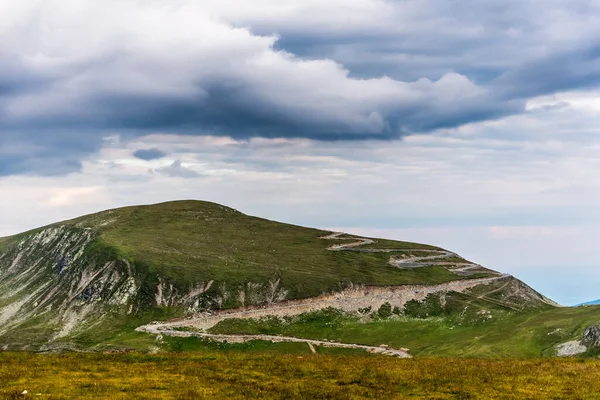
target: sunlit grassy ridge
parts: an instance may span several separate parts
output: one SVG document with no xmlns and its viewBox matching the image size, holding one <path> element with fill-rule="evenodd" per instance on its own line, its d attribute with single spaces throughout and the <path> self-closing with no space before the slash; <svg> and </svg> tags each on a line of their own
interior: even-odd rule
<svg viewBox="0 0 600 400">
<path fill-rule="evenodd" d="M 341 288 L 351 282 L 370 285 L 435 284 L 462 278 L 444 268 L 434 266 L 409 270 L 400 270 L 388 264 L 389 254 L 374 253 L 332 252 L 325 249 L 336 242 L 319 238 L 329 232 L 276 222 L 246 215 L 230 208 L 213 203 L 197 201 L 177 201 L 154 205 L 130 207 L 107 211 L 79 218 L 68 222 L 80 226 L 91 227 L 100 230 L 98 247 L 107 252 L 114 251 L 133 262 L 142 273 L 159 274 L 180 287 L 184 287 L 191 282 L 214 280 L 235 286 L 254 281 L 265 282 L 271 279 L 281 279 L 281 285 L 290 291 L 289 298 L 309 297 Z M 377 245 L 381 248 L 439 249 L 433 246 L 389 240 L 378 240 Z"/>
<path fill-rule="evenodd" d="M 600 391 L 600 362 L 589 360 L 520 360 L 426 359 L 403 360 L 371 356 L 360 357 L 319 354 L 252 354 L 235 352 L 225 353 L 204 352 L 197 354 L 184 353 L 152 355 L 130 354 L 79 354 L 45 355 L 0 353 L 0 395 L 4 398 L 24 398 L 18 395 L 25 389 L 29 392 L 28 398 L 65 399 L 241 399 L 245 398 L 266 399 L 361 399 L 365 398 L 398 399 L 408 398 L 451 399 L 595 399 Z"/>
</svg>

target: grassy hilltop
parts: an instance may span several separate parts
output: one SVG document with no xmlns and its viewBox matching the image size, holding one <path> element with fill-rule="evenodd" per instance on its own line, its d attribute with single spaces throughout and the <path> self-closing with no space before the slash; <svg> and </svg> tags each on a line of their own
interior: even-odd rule
<svg viewBox="0 0 600 400">
<path fill-rule="evenodd" d="M 252 217 L 222 205 L 198 201 L 178 201 L 153 205 L 119 208 L 65 221 L 0 240 L 0 349 L 33 350 L 129 349 L 162 351 L 201 350 L 286 351 L 310 348 L 304 343 L 271 344 L 255 339 L 242 344 L 216 343 L 206 339 L 206 334 L 231 335 L 224 340 L 236 339 L 241 335 L 271 335 L 373 346 L 385 345 L 409 349 L 411 355 L 534 357 L 555 355 L 555 345 L 578 338 L 585 327 L 600 320 L 598 308 L 561 309 L 522 282 L 470 262 L 456 254 L 434 246 L 422 244 L 339 234 Z M 156 341 L 157 332 L 135 330 L 154 320 L 173 320 L 174 330 L 193 337 L 165 337 Z M 195 329 L 195 317 L 202 324 L 208 314 L 215 322 Z M 248 310 L 267 317 L 249 319 Z"/>
<path fill-rule="evenodd" d="M 268 220 L 246 215 L 233 209 L 215 203 L 196 201 L 178 201 L 154 205 L 129 207 L 102 212 L 65 222 L 69 225 L 97 229 L 100 234 L 97 245 L 107 252 L 113 252 L 135 264 L 141 271 L 161 275 L 175 285 L 183 288 L 191 282 L 213 280 L 234 286 L 252 282 L 265 282 L 278 278 L 290 292 L 290 298 L 308 297 L 335 290 L 351 282 L 372 285 L 391 285 L 421 283 L 439 283 L 456 279 L 455 275 L 442 268 L 433 267 L 402 271 L 387 264 L 387 256 L 376 253 L 364 253 L 330 252 L 325 249 L 334 243 L 319 238 L 328 232 Z M 439 249 L 433 246 L 407 242 L 385 240 L 377 245 L 392 248 Z"/>
<path fill-rule="evenodd" d="M 254 305 L 267 305 L 277 301 L 308 298 L 358 285 L 381 286 L 415 284 L 432 284 L 488 276 L 490 271 L 483 269 L 474 274 L 462 276 L 434 264 L 420 268 L 399 268 L 389 264 L 390 254 L 378 252 L 329 251 L 331 245 L 352 241 L 352 237 L 329 240 L 320 238 L 330 233 L 249 216 L 227 207 L 204 201 L 174 201 L 155 205 L 128 207 L 105 211 L 54 224 L 0 240 L 0 349 L 3 343 L 10 348 L 36 348 L 47 342 L 78 343 L 87 347 L 119 335 L 153 319 L 164 319 L 198 312 Z M 393 254 L 406 255 L 439 248 L 422 244 L 377 239 L 371 246 L 396 250 Z"/>
</svg>

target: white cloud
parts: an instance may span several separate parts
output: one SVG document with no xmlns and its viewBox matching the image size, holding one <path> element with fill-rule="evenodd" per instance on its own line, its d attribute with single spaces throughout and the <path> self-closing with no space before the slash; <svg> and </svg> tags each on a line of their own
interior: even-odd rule
<svg viewBox="0 0 600 400">
<path fill-rule="evenodd" d="M 98 123 L 103 120 L 132 118 L 119 103 L 119 98 L 140 103 L 130 109 L 150 107 L 143 102 L 163 102 L 200 109 L 215 101 L 211 92 L 216 84 L 223 90 L 233 90 L 235 98 L 227 100 L 240 107 L 251 109 L 256 102 L 260 103 L 264 114 L 279 113 L 284 119 L 302 121 L 309 126 L 330 126 L 336 131 L 389 135 L 386 119 L 402 110 L 417 107 L 435 113 L 435 109 L 454 101 L 474 98 L 485 93 L 466 77 L 450 71 L 435 82 L 426 78 L 413 82 L 404 82 L 385 77 L 368 79 L 352 79 L 344 67 L 326 58 L 309 60 L 301 59 L 287 52 L 273 50 L 276 36 L 260 36 L 243 27 L 234 27 L 220 14 L 226 10 L 212 3 L 182 2 L 169 6 L 154 2 L 108 0 L 103 2 L 50 0 L 33 8 L 14 12 L 21 23 L 2 27 L 0 38 L 4 53 L 15 59 L 28 74 L 50 80 L 42 89 L 26 91 L 6 99 L 1 110 L 4 120 L 16 122 L 57 119 Z M 22 34 L 23 25 L 31 28 L 27 35 Z M 363 2 L 372 9 L 382 5 Z M 274 2 L 267 2 L 263 7 L 272 7 Z M 130 121 L 134 126 L 145 122 Z M 316 2 L 309 7 L 320 9 Z"/>
<path fill-rule="evenodd" d="M 550 108 L 560 108 L 568 112 L 574 110 L 588 112 L 600 112 L 600 91 L 594 90 L 592 91 L 573 91 L 554 94 L 530 99 L 527 104 L 526 109 L 531 110 L 542 110 Z"/>
</svg>

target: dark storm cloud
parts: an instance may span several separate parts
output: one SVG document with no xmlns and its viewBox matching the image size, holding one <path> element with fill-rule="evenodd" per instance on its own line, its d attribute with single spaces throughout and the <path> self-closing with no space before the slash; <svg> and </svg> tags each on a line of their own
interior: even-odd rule
<svg viewBox="0 0 600 400">
<path fill-rule="evenodd" d="M 183 99 L 179 97 L 114 93 L 98 95 L 91 92 L 85 99 L 73 105 L 68 98 L 63 107 L 53 114 L 29 117 L 25 120 L 0 122 L 0 128 L 28 128 L 32 137 L 44 136 L 48 128 L 55 130 L 51 137 L 55 139 L 42 142 L 69 142 L 61 148 L 66 151 L 94 138 L 94 134 L 86 131 L 91 125 L 98 132 L 105 130 L 119 130 L 125 135 L 136 136 L 162 130 L 175 133 L 195 135 L 200 134 L 225 135 L 238 139 L 254 137 L 288 137 L 327 140 L 395 139 L 413 132 L 420 132 L 498 117 L 519 111 L 517 102 L 508 103 L 503 99 L 495 99 L 492 94 L 474 95 L 467 99 L 454 100 L 452 94 L 445 100 L 446 87 L 436 88 L 436 82 L 414 84 L 416 93 L 419 97 L 407 103 L 403 97 L 409 95 L 400 91 L 386 104 L 375 104 L 370 108 L 351 110 L 342 109 L 344 100 L 340 98 L 340 104 L 315 105 L 311 93 L 284 93 L 283 100 L 293 100 L 293 105 L 280 104 L 259 92 L 252 82 L 233 85 L 221 82 L 209 82 L 206 86 L 195 88 L 199 95 Z M 359 92 L 354 98 L 347 100 L 349 108 L 361 101 Z M 458 90 L 462 84 L 469 91 L 468 82 L 458 82 Z M 327 97 L 336 97 L 334 93 L 326 93 Z M 272 90 L 278 90 L 275 82 Z M 61 128 L 67 133 L 60 133 Z"/>
<path fill-rule="evenodd" d="M 80 170 L 82 165 L 81 160 L 91 153 L 100 149 L 102 145 L 102 133 L 89 131 L 81 131 L 65 129 L 60 131 L 47 130 L 37 131 L 22 130 L 0 131 L 0 176 L 6 176 L 23 174 L 47 176 L 63 175 Z"/>
<path fill-rule="evenodd" d="M 38 71 L 33 71 L 18 58 L 13 54 L 5 54 L 0 48 L 0 99 L 7 96 L 11 96 L 37 90 L 49 85 L 52 81 L 52 77 Z"/>
<path fill-rule="evenodd" d="M 0 176 L 23 175 L 32 174 L 42 176 L 59 176 L 78 171 L 82 168 L 81 160 L 74 158 L 75 154 L 68 157 L 60 158 L 53 156 L 22 155 L 4 158 L 0 162 Z"/>
<path fill-rule="evenodd" d="M 300 24 L 275 22 L 266 17 L 250 25 L 260 33 L 276 32 L 280 37 L 275 47 L 309 58 L 329 57 L 350 69 L 352 74 L 365 78 L 386 75 L 403 80 L 411 80 L 423 77 L 435 79 L 450 70 L 466 75 L 478 83 L 490 82 L 507 72 L 529 64 L 535 64 L 537 59 L 554 58 L 570 51 L 575 57 L 571 62 L 579 58 L 579 52 L 586 53 L 585 44 L 598 43 L 598 25 L 591 16 L 599 14 L 600 6 L 597 2 L 577 1 L 570 2 L 539 0 L 471 1 L 449 2 L 445 0 L 425 0 L 418 2 L 405 1 L 401 2 L 387 1 L 379 3 L 385 7 L 377 22 L 369 25 L 355 16 L 343 27 L 324 24 L 314 24 L 307 30 Z"/>
<path fill-rule="evenodd" d="M 139 159 L 145 160 L 147 161 L 159 159 L 165 157 L 167 154 L 159 149 L 155 148 L 152 148 L 148 149 L 140 149 L 133 152 L 133 156 Z"/>
<path fill-rule="evenodd" d="M 512 70 L 508 71 L 494 83 L 497 93 L 503 93 L 505 97 L 512 98 L 519 97 L 524 98 L 577 89 L 593 89 L 600 86 L 600 42 L 592 45 L 554 54 L 532 61 Z"/>
<path fill-rule="evenodd" d="M 202 5 L 187 0 L 177 0 L 172 8 L 163 8 L 157 3 L 108 1 L 101 7 L 85 0 L 70 12 L 63 12 L 59 1 L 34 13 L 16 0 L 9 0 L 8 10 L 22 25 L 0 27 L 0 159 L 0 176 L 25 173 L 60 174 L 79 169 L 82 158 L 102 146 L 102 138 L 110 133 L 129 138 L 159 132 L 193 135 L 225 135 L 240 139 L 255 137 L 307 138 L 324 141 L 376 139 L 391 140 L 408 135 L 498 118 L 522 112 L 528 98 L 558 91 L 596 87 L 600 82 L 599 53 L 595 26 L 585 18 L 594 6 L 576 2 L 567 9 L 558 1 L 454 2 L 427 0 L 422 3 L 364 1 L 351 3 L 345 12 L 324 3 L 300 8 L 297 15 L 279 15 L 278 3 L 261 0 L 249 17 L 231 16 L 231 9 L 212 1 Z M 157 149 L 135 151 L 134 156 L 148 160 L 165 156 Z M 279 41 L 262 35 L 281 34 Z M 172 165 L 173 176 L 184 167 Z M 46 25 L 40 25 L 39 15 L 44 15 Z M 556 12 L 565 13 L 557 24 Z M 218 21 L 211 17 L 211 12 L 222 16 Z"/>
</svg>

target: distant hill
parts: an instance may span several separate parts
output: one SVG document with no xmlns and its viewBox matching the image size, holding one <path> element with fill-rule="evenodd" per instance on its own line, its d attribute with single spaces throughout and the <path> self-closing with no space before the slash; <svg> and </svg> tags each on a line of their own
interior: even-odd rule
<svg viewBox="0 0 600 400">
<path fill-rule="evenodd" d="M 474 309 L 485 313 L 489 309 L 517 312 L 554 307 L 554 303 L 514 278 L 472 263 L 454 253 L 431 245 L 360 237 L 291 225 L 250 216 L 220 204 L 198 201 L 174 201 L 155 205 L 128 207 L 100 212 L 0 239 L 0 348 L 34 350 L 131 348 L 146 349 L 160 345 L 149 335 L 134 329 L 153 321 L 205 315 L 219 317 L 228 310 L 238 317 L 241 310 L 254 310 L 255 315 L 294 315 L 328 306 L 355 313 L 384 308 L 384 313 L 400 315 L 406 312 L 419 316 L 438 315 Z"/>
<path fill-rule="evenodd" d="M 600 305 L 600 299 L 596 299 L 598 300 L 594 300 L 586 302 L 579 304 L 575 305 L 578 306 L 595 305 Z"/>
</svg>

